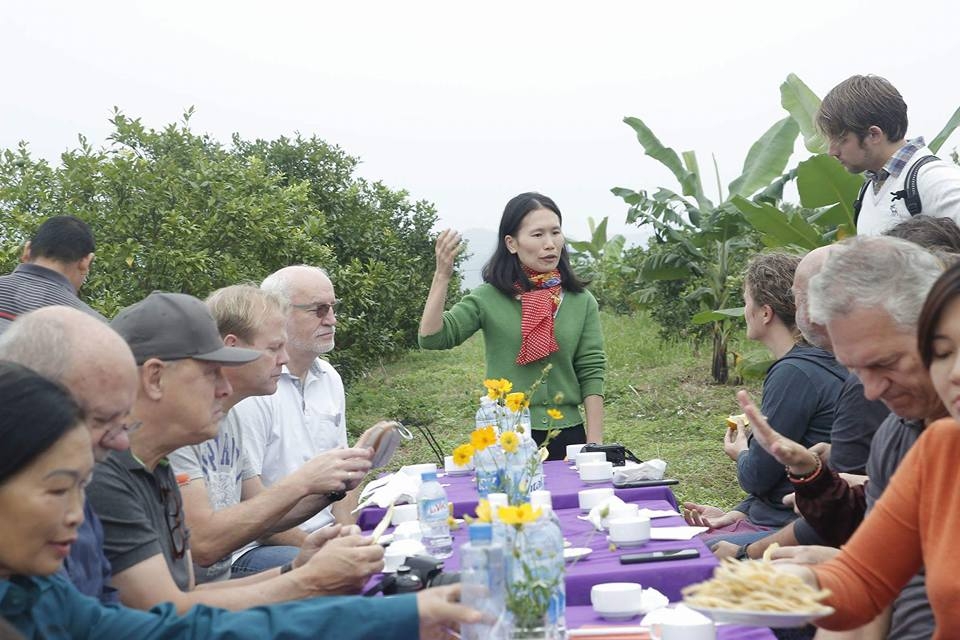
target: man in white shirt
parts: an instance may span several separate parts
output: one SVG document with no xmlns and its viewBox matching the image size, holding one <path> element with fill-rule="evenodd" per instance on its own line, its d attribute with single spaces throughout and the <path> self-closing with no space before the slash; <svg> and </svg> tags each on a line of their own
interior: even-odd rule
<svg viewBox="0 0 960 640">
<path fill-rule="evenodd" d="M 824 97 L 816 117 L 817 126 L 829 140 L 829 151 L 850 173 L 865 173 L 868 183 L 860 198 L 860 209 L 856 222 L 858 235 L 878 235 L 916 214 L 908 209 L 906 180 L 911 168 L 925 157 L 933 155 L 921 136 L 907 141 L 907 106 L 897 89 L 885 79 L 871 75 L 855 75 L 835 87 Z M 960 167 L 947 160 L 924 161 L 917 171 L 916 187 L 922 214 L 934 217 L 949 217 L 960 224 Z"/>
<path fill-rule="evenodd" d="M 329 450 L 348 446 L 346 425 L 344 387 L 340 376 L 330 364 L 319 356 L 332 350 L 335 343 L 336 320 L 335 309 L 337 302 L 332 283 L 324 270 L 312 266 L 299 265 L 284 268 L 267 277 L 261 285 L 263 289 L 277 294 L 289 303 L 286 350 L 289 359 L 278 380 L 276 393 L 270 396 L 251 397 L 237 404 L 226 418 L 227 422 L 236 421 L 244 435 L 243 448 L 252 468 L 260 477 L 265 487 L 270 487 L 294 473 L 315 456 Z M 299 546 L 307 534 L 332 523 L 351 524 L 356 518 L 350 513 L 357 503 L 358 492 L 354 490 L 295 529 L 271 537 L 269 543 Z M 252 570 L 259 567 L 249 551 L 234 562 L 234 571 L 243 571 L 245 561 L 253 560 Z"/>
<path fill-rule="evenodd" d="M 224 420 L 216 438 L 179 449 L 168 457 L 180 480 L 187 525 L 191 532 L 191 545 L 197 584 L 231 578 L 231 563 L 255 548 L 260 549 L 238 565 L 237 577 L 293 562 L 301 550 L 298 546 L 270 545 L 261 548 L 255 541 L 286 530 L 312 517 L 340 497 L 343 490 L 355 487 L 370 468 L 371 449 L 337 448 L 315 456 L 295 472 L 266 488 L 243 450 L 244 434 L 236 422 Z M 280 296 L 250 285 L 234 285 L 217 290 L 207 298 L 206 304 L 217 323 L 221 338 L 226 346 L 253 349 L 262 355 L 248 364 L 222 369 L 233 390 L 223 402 L 225 413 L 246 397 L 269 395 L 276 391 L 282 368 L 287 361 L 286 344 L 286 324 L 289 307 Z M 362 582 L 367 576 L 357 564 L 349 568 L 357 573 L 346 577 Z M 341 530 L 332 528 L 324 537 L 336 536 Z"/>
</svg>

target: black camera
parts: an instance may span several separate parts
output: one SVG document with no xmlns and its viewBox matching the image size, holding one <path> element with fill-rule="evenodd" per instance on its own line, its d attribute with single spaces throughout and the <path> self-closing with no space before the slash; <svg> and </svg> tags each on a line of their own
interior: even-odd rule
<svg viewBox="0 0 960 640">
<path fill-rule="evenodd" d="M 626 459 L 636 463 L 642 462 L 638 458 L 623 445 L 618 443 L 606 444 L 588 443 L 581 449 L 580 453 L 597 452 L 601 452 L 605 454 L 607 460 L 613 463 L 613 466 L 624 466 Z"/>
<path fill-rule="evenodd" d="M 381 592 L 385 595 L 413 592 L 432 587 L 459 583 L 460 575 L 456 572 L 443 572 L 443 562 L 431 556 L 425 555 L 408 556 L 393 575 L 384 575 L 380 582 L 362 595 L 371 596 Z"/>
</svg>

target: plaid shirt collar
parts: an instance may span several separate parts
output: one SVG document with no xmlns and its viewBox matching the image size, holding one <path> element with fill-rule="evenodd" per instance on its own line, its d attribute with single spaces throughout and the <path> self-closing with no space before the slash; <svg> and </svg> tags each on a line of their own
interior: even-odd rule
<svg viewBox="0 0 960 640">
<path fill-rule="evenodd" d="M 916 152 L 925 146 L 925 142 L 922 136 L 908 141 L 899 149 L 895 152 L 879 172 L 875 172 L 867 170 L 865 173 L 872 182 L 875 190 L 890 176 L 898 177 L 912 157 Z"/>
</svg>

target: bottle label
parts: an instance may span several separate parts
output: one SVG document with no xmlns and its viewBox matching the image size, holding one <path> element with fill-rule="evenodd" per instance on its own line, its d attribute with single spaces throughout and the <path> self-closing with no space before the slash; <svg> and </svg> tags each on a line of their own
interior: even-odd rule
<svg viewBox="0 0 960 640">
<path fill-rule="evenodd" d="M 419 508 L 419 516 L 422 521 L 446 520 L 449 514 L 448 502 L 446 498 L 442 496 L 435 498 L 425 498 L 420 501 Z"/>
</svg>

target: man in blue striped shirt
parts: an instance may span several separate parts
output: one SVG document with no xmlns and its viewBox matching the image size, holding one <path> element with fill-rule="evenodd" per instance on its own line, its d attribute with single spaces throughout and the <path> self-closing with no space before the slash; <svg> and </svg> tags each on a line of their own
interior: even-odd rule
<svg viewBox="0 0 960 640">
<path fill-rule="evenodd" d="M 57 305 L 74 307 L 105 321 L 104 317 L 79 299 L 77 293 L 87 276 L 94 258 L 95 242 L 89 226 L 83 221 L 73 216 L 54 216 L 42 223 L 33 238 L 27 243 L 24 253 L 24 263 L 19 265 L 12 273 L 0 277 L 0 333 L 6 330 L 7 326 L 20 315 L 42 307 Z"/>
</svg>

